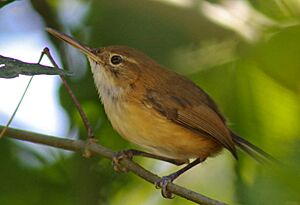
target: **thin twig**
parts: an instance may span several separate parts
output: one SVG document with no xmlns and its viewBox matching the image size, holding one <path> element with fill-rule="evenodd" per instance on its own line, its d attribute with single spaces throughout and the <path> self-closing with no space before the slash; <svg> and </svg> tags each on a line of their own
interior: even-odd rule
<svg viewBox="0 0 300 205">
<path fill-rule="evenodd" d="M 85 152 L 87 148 L 93 155 L 107 158 L 111 160 L 115 153 L 111 150 L 98 144 L 94 143 L 87 143 L 81 140 L 76 140 L 61 138 L 32 132 L 10 128 L 8 128 L 5 135 L 8 137 L 20 140 L 25 141 L 41 144 L 72 151 L 79 152 Z M 168 183 L 168 190 L 177 195 L 199 204 L 206 205 L 226 205 L 226 204 L 207 197 L 201 194 L 192 191 L 185 188 L 172 183 Z M 162 178 L 154 174 L 132 161 L 125 158 L 120 161 L 120 164 L 130 171 L 136 175 L 149 182 L 153 184 Z M 0 130 L 4 130 L 4 127 L 0 125 Z"/>
<path fill-rule="evenodd" d="M 33 75 L 28 82 L 26 87 L 20 99 L 18 104 L 15 109 L 12 115 L 4 128 L 1 132 L 0 135 L 0 140 L 3 137 L 7 129 L 10 125 L 16 114 L 23 100 L 32 81 L 33 77 Z"/>
<path fill-rule="evenodd" d="M 16 114 L 25 96 L 32 81 L 34 76 L 32 76 L 28 82 L 26 87 L 20 99 L 18 104 L 15 109 L 12 115 L 4 128 L 0 133 L 0 140 L 3 137 L 7 129 L 10 125 Z M 40 63 L 42 59 L 45 54 L 46 53 L 42 52 L 39 59 L 37 64 L 41 64 Z"/>
<path fill-rule="evenodd" d="M 64 76 L 60 75 L 62 81 L 64 86 L 68 93 L 75 105 L 78 111 L 85 126 L 87 131 L 88 139 L 93 139 L 94 137 L 94 133 L 90 123 L 80 103 L 74 94 L 67 82 Z M 45 47 L 43 51 L 47 56 L 53 65 L 54 67 L 59 68 L 57 64 L 51 54 L 49 48 Z"/>
</svg>

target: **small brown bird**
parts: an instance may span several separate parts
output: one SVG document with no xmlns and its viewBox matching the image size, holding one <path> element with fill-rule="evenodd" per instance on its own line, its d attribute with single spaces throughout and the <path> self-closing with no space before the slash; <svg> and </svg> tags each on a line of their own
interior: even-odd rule
<svg viewBox="0 0 300 205">
<path fill-rule="evenodd" d="M 228 127 L 224 118 L 211 98 L 198 86 L 183 76 L 165 68 L 144 54 L 132 48 L 121 46 L 114 46 L 92 49 L 79 43 L 74 39 L 53 29 L 47 28 L 48 32 L 60 39 L 65 41 L 86 54 L 90 63 L 96 87 L 105 109 L 106 113 L 114 128 L 126 139 L 148 150 L 150 154 L 135 150 L 124 151 L 122 156 L 116 157 L 116 162 L 125 155 L 129 156 L 140 155 L 163 160 L 179 165 L 188 162 L 190 158 L 195 160 L 176 172 L 163 178 L 156 184 L 162 188 L 162 193 L 166 198 L 172 195 L 166 190 L 167 184 L 192 167 L 217 154 L 224 148 L 230 151 L 235 158 L 237 158 L 236 145 L 259 161 L 269 161 L 271 156 L 244 139 L 233 133 Z"/>
</svg>

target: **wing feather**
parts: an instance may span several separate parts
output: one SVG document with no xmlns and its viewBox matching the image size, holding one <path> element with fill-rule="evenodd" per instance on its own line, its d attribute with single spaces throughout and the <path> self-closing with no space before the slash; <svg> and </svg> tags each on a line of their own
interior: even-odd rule
<svg viewBox="0 0 300 205">
<path fill-rule="evenodd" d="M 145 97 L 145 102 L 153 108 L 162 115 L 174 122 L 186 128 L 195 132 L 199 133 L 199 135 L 212 138 L 226 148 L 237 158 L 236 150 L 229 131 L 225 124 L 224 120 L 219 116 L 221 116 L 215 109 L 208 106 L 207 103 L 201 103 L 201 100 L 197 103 L 191 101 L 173 93 L 171 94 L 167 92 L 159 93 L 153 90 L 147 90 Z"/>
</svg>

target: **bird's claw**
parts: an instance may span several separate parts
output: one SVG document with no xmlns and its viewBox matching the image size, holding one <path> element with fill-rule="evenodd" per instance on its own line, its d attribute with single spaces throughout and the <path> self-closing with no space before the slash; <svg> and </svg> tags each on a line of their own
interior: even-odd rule
<svg viewBox="0 0 300 205">
<path fill-rule="evenodd" d="M 174 198 L 173 194 L 169 191 L 167 189 L 168 184 L 172 182 L 174 179 L 170 176 L 163 176 L 165 177 L 161 177 L 163 178 L 156 182 L 155 183 L 155 187 L 158 188 L 156 189 L 161 188 L 161 193 L 164 198 L 166 198 L 170 199 Z"/>
</svg>

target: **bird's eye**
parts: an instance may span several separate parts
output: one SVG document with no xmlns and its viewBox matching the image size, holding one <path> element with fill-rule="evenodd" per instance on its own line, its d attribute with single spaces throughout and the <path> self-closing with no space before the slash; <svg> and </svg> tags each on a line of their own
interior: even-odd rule
<svg viewBox="0 0 300 205">
<path fill-rule="evenodd" d="M 113 65 L 117 65 L 123 62 L 123 60 L 121 56 L 117 55 L 113 55 L 111 58 L 111 62 Z"/>
</svg>

